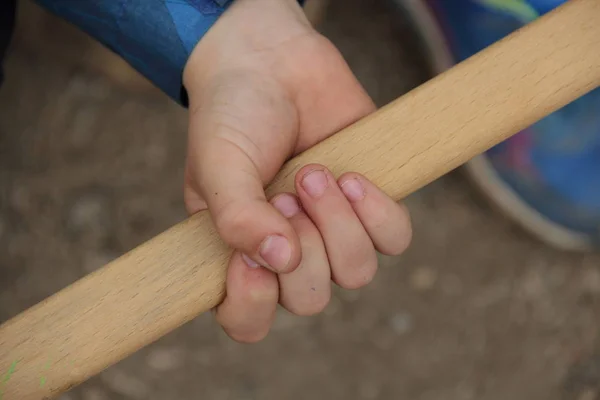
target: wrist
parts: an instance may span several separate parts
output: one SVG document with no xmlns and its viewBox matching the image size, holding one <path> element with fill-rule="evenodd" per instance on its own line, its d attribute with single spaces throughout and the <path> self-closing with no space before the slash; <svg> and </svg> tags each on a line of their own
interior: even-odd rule
<svg viewBox="0 0 600 400">
<path fill-rule="evenodd" d="M 294 40 L 308 36 L 316 36 L 316 31 L 312 28 L 297 0 L 236 0 L 192 50 L 184 69 L 183 83 L 191 98 L 201 91 L 203 86 L 218 74 L 234 70 L 263 69 L 268 68 L 274 75 L 283 74 L 289 63 L 289 53 L 294 53 Z"/>
</svg>

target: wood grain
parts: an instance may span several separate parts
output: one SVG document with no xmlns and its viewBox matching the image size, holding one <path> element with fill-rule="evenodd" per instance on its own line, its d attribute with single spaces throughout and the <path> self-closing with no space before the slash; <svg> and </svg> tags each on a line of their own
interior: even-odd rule
<svg viewBox="0 0 600 400">
<path fill-rule="evenodd" d="M 324 163 L 337 174 L 350 170 L 361 172 L 398 200 L 415 191 L 484 151 L 600 85 L 600 2 L 596 0 L 572 0 L 565 5 L 342 131 L 287 163 L 267 191 L 271 193 L 293 189 L 293 176 L 299 168 L 309 162 Z M 203 212 L 177 225 L 92 274 L 87 276 L 0 326 L 0 387 L 2 400 L 35 400 L 51 398 L 80 383 L 215 306 L 222 300 L 227 260 L 232 251 L 219 240 L 208 213 Z"/>
</svg>

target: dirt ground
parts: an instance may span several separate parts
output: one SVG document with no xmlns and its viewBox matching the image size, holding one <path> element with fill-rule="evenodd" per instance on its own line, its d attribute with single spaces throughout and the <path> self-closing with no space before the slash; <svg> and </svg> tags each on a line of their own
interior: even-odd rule
<svg viewBox="0 0 600 400">
<path fill-rule="evenodd" d="M 62 396 L 61 400 L 196 399 L 227 400 L 275 399 L 546 400 L 600 400 L 600 256 L 559 253 L 531 239 L 487 206 L 472 192 L 459 173 L 450 174 L 408 198 L 416 232 L 412 248 L 400 258 L 381 258 L 381 269 L 375 281 L 364 290 L 353 292 L 337 290 L 325 314 L 303 319 L 281 313 L 271 334 L 259 345 L 239 345 L 228 339 L 208 314 L 204 315 Z M 7 81 L 0 94 L 0 321 L 4 321 L 185 218 L 181 187 L 187 114 L 161 95 L 131 92 L 90 71 L 68 65 L 47 54 L 16 45 L 7 63 Z M 417 45 L 403 16 L 380 0 L 335 0 L 319 28 L 339 46 L 365 87 L 381 106 L 429 78 Z"/>
</svg>

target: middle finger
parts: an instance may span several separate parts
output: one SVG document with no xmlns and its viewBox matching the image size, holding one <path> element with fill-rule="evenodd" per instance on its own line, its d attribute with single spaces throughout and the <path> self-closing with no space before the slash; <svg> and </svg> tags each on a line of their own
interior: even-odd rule
<svg viewBox="0 0 600 400">
<path fill-rule="evenodd" d="M 306 166 L 300 170 L 296 177 L 296 190 L 306 212 L 319 230 L 325 243 L 334 281 L 343 288 L 352 289 L 362 287 L 371 281 L 377 269 L 377 259 L 374 245 L 348 200 L 343 194 L 331 172 L 321 165 L 313 164 Z"/>
</svg>

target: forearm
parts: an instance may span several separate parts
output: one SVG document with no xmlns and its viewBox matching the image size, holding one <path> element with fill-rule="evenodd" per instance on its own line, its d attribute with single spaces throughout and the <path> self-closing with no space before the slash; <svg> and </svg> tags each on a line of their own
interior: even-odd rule
<svg viewBox="0 0 600 400">
<path fill-rule="evenodd" d="M 182 83 L 183 71 L 192 51 L 200 40 L 234 0 L 180 0 L 176 1 L 162 0 L 35 0 L 50 11 L 75 25 L 119 55 L 174 100 L 187 107 L 187 94 Z M 298 0 L 301 5 L 304 0 Z"/>
<path fill-rule="evenodd" d="M 232 0 L 181 0 L 177 1 L 157 0 L 36 0 L 42 5 L 55 14 L 67 20 L 89 34 L 119 55 L 173 99 L 186 106 L 187 102 L 182 83 L 182 73 L 191 51 L 208 30 L 226 9 Z"/>
</svg>

